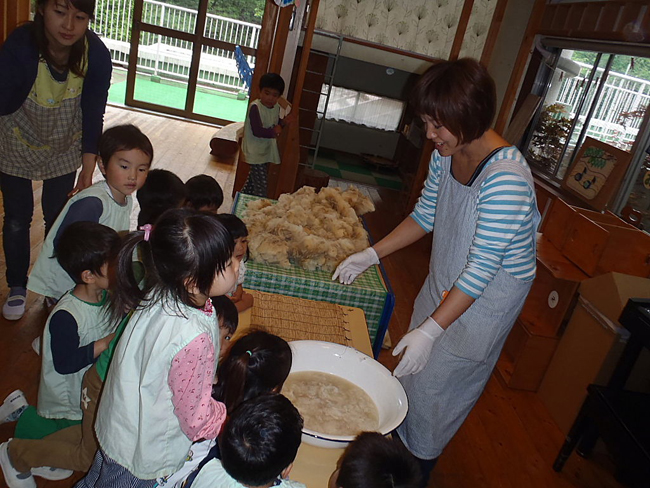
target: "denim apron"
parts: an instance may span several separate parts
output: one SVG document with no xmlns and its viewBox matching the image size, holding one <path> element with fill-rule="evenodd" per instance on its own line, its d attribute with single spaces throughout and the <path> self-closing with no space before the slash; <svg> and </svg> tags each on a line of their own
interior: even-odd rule
<svg viewBox="0 0 650 488">
<path fill-rule="evenodd" d="M 533 282 L 514 278 L 501 267 L 481 295 L 445 332 L 434 345 L 429 361 L 421 372 L 400 378 L 409 399 L 409 409 L 405 422 L 397 429 L 401 438 L 412 453 L 422 459 L 432 459 L 438 456 L 460 427 L 480 396 L 495 365 L 507 336 L 521 310 Z M 523 156 L 516 150 L 518 160 L 503 159 L 504 153 L 513 156 L 512 147 L 495 153 L 471 186 L 466 186 L 455 180 L 450 171 L 451 157 L 443 158 L 435 217 L 433 243 L 428 276 L 416 299 L 409 329 L 419 326 L 439 305 L 444 292 L 450 290 L 465 267 L 477 224 L 479 191 L 485 179 L 496 172 L 506 171 L 523 177 L 534 191 L 532 176 Z M 533 248 L 535 245 L 535 234 L 540 218 L 536 205 L 533 214 Z"/>
</svg>

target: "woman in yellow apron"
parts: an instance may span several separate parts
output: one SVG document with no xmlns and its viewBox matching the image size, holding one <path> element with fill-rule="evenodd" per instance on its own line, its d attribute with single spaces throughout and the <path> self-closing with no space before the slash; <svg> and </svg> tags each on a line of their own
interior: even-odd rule
<svg viewBox="0 0 650 488">
<path fill-rule="evenodd" d="M 9 320 L 20 320 L 25 309 L 27 275 L 30 259 L 30 226 L 33 214 L 33 180 L 43 180 L 42 204 L 46 233 L 70 194 L 91 185 L 98 139 L 101 134 L 112 69 L 110 54 L 100 39 L 88 27 L 94 12 L 95 0 L 37 0 L 34 21 L 14 29 L 0 50 L 0 64 L 2 71 L 0 78 L 0 179 L 4 208 L 3 244 L 7 267 L 6 277 L 10 292 L 3 309 L 3 316 Z M 75 187 L 76 171 L 81 165 L 82 169 Z"/>
</svg>

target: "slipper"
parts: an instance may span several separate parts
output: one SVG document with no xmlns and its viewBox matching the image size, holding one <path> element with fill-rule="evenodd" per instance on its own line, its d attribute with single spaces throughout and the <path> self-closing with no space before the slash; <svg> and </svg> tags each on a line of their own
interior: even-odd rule
<svg viewBox="0 0 650 488">
<path fill-rule="evenodd" d="M 14 321 L 21 319 L 25 312 L 26 298 L 26 289 L 21 287 L 12 287 L 3 308 L 2 313 L 5 319 Z"/>
</svg>

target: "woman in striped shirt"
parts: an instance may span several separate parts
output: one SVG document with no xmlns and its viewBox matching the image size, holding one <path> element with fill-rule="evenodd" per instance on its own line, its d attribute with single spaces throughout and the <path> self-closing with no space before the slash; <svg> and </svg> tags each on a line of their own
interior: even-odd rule
<svg viewBox="0 0 650 488">
<path fill-rule="evenodd" d="M 409 398 L 409 413 L 397 432 L 406 447 L 422 462 L 424 488 L 439 455 L 462 424 L 483 391 L 509 332 L 522 307 L 535 275 L 535 234 L 539 220 L 531 172 L 522 154 L 490 128 L 496 109 L 495 84 L 484 67 L 471 58 L 437 63 L 420 78 L 412 94 L 412 104 L 426 126 L 426 136 L 435 143 L 425 187 L 412 213 L 387 236 L 372 247 L 349 257 L 339 265 L 333 277 L 347 284 L 379 259 L 407 246 L 433 231 L 433 243 L 429 274 L 415 302 L 409 331 L 394 348 L 393 355 L 404 353 L 393 374 L 400 378 Z"/>
</svg>

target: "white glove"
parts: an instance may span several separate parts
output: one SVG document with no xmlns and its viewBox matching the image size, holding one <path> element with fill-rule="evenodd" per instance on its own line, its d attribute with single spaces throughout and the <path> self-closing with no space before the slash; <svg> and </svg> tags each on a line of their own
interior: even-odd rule
<svg viewBox="0 0 650 488">
<path fill-rule="evenodd" d="M 356 278 L 356 277 L 371 266 L 379 263 L 379 258 L 373 247 L 369 247 L 364 250 L 350 256 L 340 263 L 336 269 L 332 277 L 332 280 L 339 278 L 340 283 L 345 284 L 351 284 Z"/>
<path fill-rule="evenodd" d="M 396 377 L 419 373 L 425 366 L 429 359 L 434 344 L 438 338 L 444 331 L 436 321 L 429 316 L 418 328 L 414 329 L 405 335 L 398 343 L 393 350 L 392 355 L 396 356 L 406 349 L 402 358 L 392 374 Z"/>
</svg>

